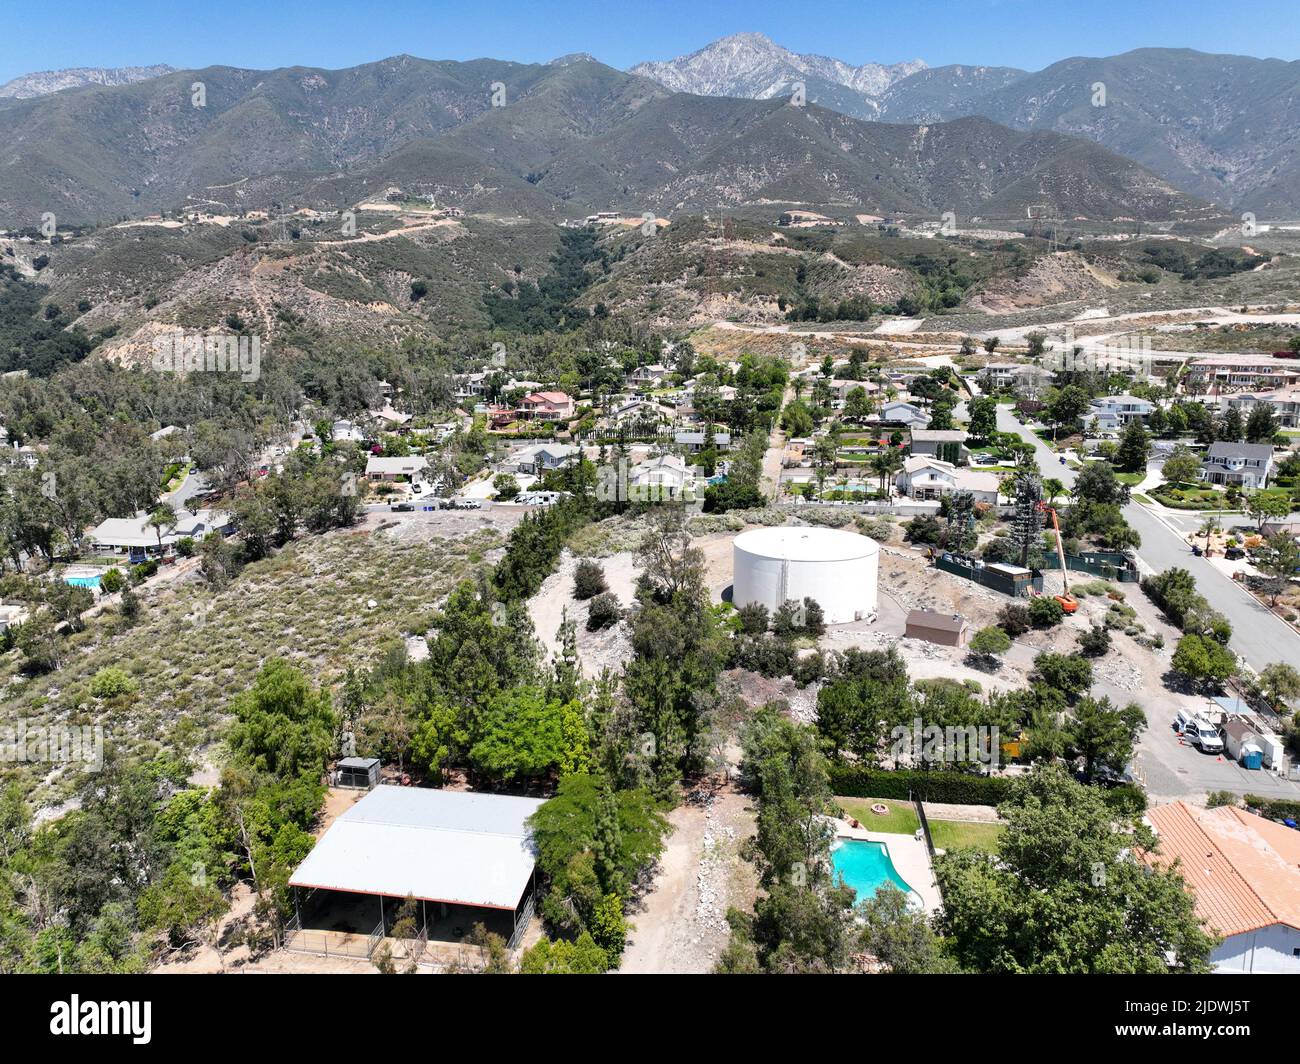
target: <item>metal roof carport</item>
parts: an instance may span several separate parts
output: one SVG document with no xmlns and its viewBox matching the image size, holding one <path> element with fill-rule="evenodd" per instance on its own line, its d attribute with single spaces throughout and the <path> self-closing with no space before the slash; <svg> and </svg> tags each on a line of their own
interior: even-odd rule
<svg viewBox="0 0 1300 1064">
<path fill-rule="evenodd" d="M 289 886 L 366 894 L 515 911 L 533 875 L 535 859 L 526 820 L 542 803 L 541 799 L 382 785 L 369 792 L 333 823 L 290 879 Z"/>
</svg>

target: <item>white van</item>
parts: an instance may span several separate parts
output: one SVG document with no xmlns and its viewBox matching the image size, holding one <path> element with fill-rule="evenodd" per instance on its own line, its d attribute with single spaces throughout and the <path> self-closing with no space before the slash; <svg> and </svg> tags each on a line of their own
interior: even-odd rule
<svg viewBox="0 0 1300 1064">
<path fill-rule="evenodd" d="M 1221 753 L 1224 749 L 1224 743 L 1216 728 L 1202 718 L 1185 709 L 1180 709 L 1176 715 L 1174 724 L 1175 730 L 1194 746 L 1206 753 Z"/>
</svg>

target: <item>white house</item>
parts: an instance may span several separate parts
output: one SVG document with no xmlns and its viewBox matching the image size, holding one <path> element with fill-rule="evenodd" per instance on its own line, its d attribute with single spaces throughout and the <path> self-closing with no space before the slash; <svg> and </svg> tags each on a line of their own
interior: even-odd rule
<svg viewBox="0 0 1300 1064">
<path fill-rule="evenodd" d="M 347 420 L 336 420 L 333 424 L 331 430 L 331 437 L 334 442 L 360 442 L 365 439 L 365 433 L 356 425 L 352 422 Z"/>
<path fill-rule="evenodd" d="M 1101 432 L 1112 432 L 1121 430 L 1135 420 L 1146 421 L 1155 409 L 1155 404 L 1145 399 L 1126 394 L 1101 397 L 1092 400 L 1089 411 L 1083 418 L 1084 423 L 1094 431 Z"/>
<path fill-rule="evenodd" d="M 1180 801 L 1151 808 L 1145 818 L 1158 837 L 1159 853 L 1139 855 L 1148 864 L 1165 868 L 1176 860 L 1195 902 L 1196 914 L 1207 923 L 1209 931 L 1223 940 L 1211 955 L 1210 962 L 1216 972 L 1242 974 L 1300 974 L 1300 832 L 1237 807 L 1200 808 Z"/>
<path fill-rule="evenodd" d="M 1226 409 L 1236 408 L 1244 418 L 1248 417 L 1257 404 L 1267 406 L 1282 428 L 1293 428 L 1300 427 L 1300 386 L 1272 391 L 1242 393 L 1226 398 L 1224 405 Z"/>
<path fill-rule="evenodd" d="M 420 456 L 373 456 L 368 457 L 365 473 L 367 477 L 389 481 L 394 480 L 403 475 L 413 481 L 422 480 L 428 468 L 427 458 Z"/>
<path fill-rule="evenodd" d="M 629 384 L 640 387 L 651 387 L 656 386 L 668 377 L 673 371 L 667 366 L 660 363 L 636 367 L 628 377 Z"/>
<path fill-rule="evenodd" d="M 175 511 L 173 524 L 157 529 L 148 523 L 148 515 L 142 512 L 132 517 L 106 519 L 90 531 L 86 538 L 94 550 L 138 554 L 167 554 L 180 539 L 191 538 L 198 541 L 213 531 L 225 531 L 231 524 L 231 516 L 228 512 L 209 509 L 201 509 L 196 511 Z"/>
<path fill-rule="evenodd" d="M 578 446 L 570 444 L 545 443 L 525 447 L 512 453 L 507 461 L 507 465 L 517 472 L 534 474 L 540 476 L 549 471 L 562 468 L 576 461 L 581 453 Z"/>
<path fill-rule="evenodd" d="M 676 455 L 662 455 L 638 464 L 628 474 L 629 497 L 633 499 L 644 498 L 659 500 L 666 498 L 679 498 L 694 494 L 699 487 L 699 479 L 692 467 L 688 467 L 683 457 Z"/>
<path fill-rule="evenodd" d="M 899 492 L 914 499 L 936 499 L 946 494 L 963 491 L 970 492 L 976 501 L 996 505 L 1000 482 L 996 474 L 956 467 L 951 463 L 927 456 L 913 456 L 905 461 L 903 468 L 895 477 L 895 485 Z"/>
<path fill-rule="evenodd" d="M 1235 484 L 1246 490 L 1265 488 L 1271 472 L 1273 448 L 1271 444 L 1254 444 L 1219 441 L 1210 445 L 1201 464 L 1200 478 L 1211 483 L 1226 485 Z"/>
<path fill-rule="evenodd" d="M 892 424 L 900 424 L 912 429 L 926 429 L 931 421 L 930 415 L 919 407 L 911 403 L 900 400 L 893 400 L 883 404 L 880 409 L 878 419 L 881 423 Z"/>
<path fill-rule="evenodd" d="M 955 453 L 962 458 L 969 458 L 969 451 L 965 444 L 967 433 L 963 430 L 944 430 L 914 429 L 910 434 L 910 450 L 912 455 L 939 457 L 946 452 Z"/>
</svg>

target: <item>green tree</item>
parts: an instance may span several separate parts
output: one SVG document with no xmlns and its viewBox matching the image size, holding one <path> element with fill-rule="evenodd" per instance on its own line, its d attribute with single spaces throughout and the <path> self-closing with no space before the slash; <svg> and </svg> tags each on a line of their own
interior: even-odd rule
<svg viewBox="0 0 1300 1064">
<path fill-rule="evenodd" d="M 1125 428 L 1120 441 L 1116 459 L 1116 467 L 1123 472 L 1136 473 L 1144 471 L 1150 454 L 1150 437 L 1145 427 L 1139 419 L 1133 419 Z"/>
<path fill-rule="evenodd" d="M 1290 703 L 1300 697 L 1300 670 L 1285 662 L 1275 662 L 1265 667 L 1259 674 L 1259 686 L 1277 712 L 1284 712 Z"/>
<path fill-rule="evenodd" d="M 1174 671 L 1212 690 L 1237 673 L 1236 658 L 1229 649 L 1213 638 L 1189 632 L 1180 638 L 1173 655 L 1171 663 Z"/>
<path fill-rule="evenodd" d="M 337 719 L 331 707 L 328 693 L 312 689 L 302 672 L 281 659 L 273 659 L 260 670 L 251 688 L 236 697 L 231 708 L 236 719 L 227 740 L 232 753 L 259 769 L 283 778 L 298 776 L 316 777 L 322 773 L 333 752 Z"/>
<path fill-rule="evenodd" d="M 943 952 L 942 943 L 931 927 L 928 916 L 909 907 L 907 895 L 889 882 L 872 896 L 858 903 L 858 915 L 862 929 L 862 947 L 894 974 L 941 974 L 954 972 L 956 966 Z"/>
<path fill-rule="evenodd" d="M 936 874 L 945 900 L 936 925 L 963 970 L 986 973 L 1126 973 L 1207 972 L 1215 940 L 1202 929 L 1181 874 L 1159 863 L 1154 867 L 1126 858 L 1131 847 L 1157 853 L 1156 836 L 1136 818 L 1116 815 L 1098 789 L 1079 785 L 1059 766 L 1042 766 L 1012 786 L 1011 796 L 998 810 L 1008 822 L 993 858 L 973 850 L 958 850 L 936 860 Z"/>
<path fill-rule="evenodd" d="M 1068 745 L 1067 758 L 1083 760 L 1085 781 L 1091 782 L 1103 768 L 1119 774 L 1132 759 L 1134 746 L 1141 731 L 1145 726 L 1145 716 L 1140 706 L 1130 703 L 1121 709 L 1112 705 L 1108 697 L 1097 699 L 1083 697 L 1075 707 L 1065 729 Z"/>
<path fill-rule="evenodd" d="M 1001 627 L 989 626 L 979 630 L 970 640 L 969 649 L 971 656 L 979 660 L 984 667 L 996 668 L 1002 655 L 1011 648 L 1011 639 Z"/>
<path fill-rule="evenodd" d="M 1270 601 L 1272 605 L 1276 605 L 1277 597 L 1300 568 L 1300 546 L 1290 534 L 1280 533 L 1269 537 L 1256 553 L 1256 564 L 1269 578 Z"/>
<path fill-rule="evenodd" d="M 583 931 L 574 941 L 542 939 L 523 953 L 520 959 L 519 973 L 527 975 L 560 974 L 595 975 L 605 973 L 610 967 L 608 955 L 595 941 L 589 932 Z"/>
<path fill-rule="evenodd" d="M 1261 531 L 1266 521 L 1284 518 L 1290 513 L 1292 506 L 1290 498 L 1286 495 L 1273 492 L 1256 491 L 1247 496 L 1245 507 L 1247 514 L 1257 522 L 1257 530 Z"/>
<path fill-rule="evenodd" d="M 576 701 L 565 703 L 547 697 L 540 687 L 523 686 L 500 692 L 486 707 L 479 722 L 478 737 L 469 751 L 469 762 L 477 773 L 498 780 L 537 779 L 552 775 L 585 771 L 590 761 L 590 741 L 581 704 Z"/>
<path fill-rule="evenodd" d="M 1178 445 L 1165 461 L 1162 468 L 1162 474 L 1166 482 L 1175 485 L 1186 485 L 1195 482 L 1198 478 L 1200 467 L 1200 460 L 1195 453 L 1185 446 Z"/>
</svg>

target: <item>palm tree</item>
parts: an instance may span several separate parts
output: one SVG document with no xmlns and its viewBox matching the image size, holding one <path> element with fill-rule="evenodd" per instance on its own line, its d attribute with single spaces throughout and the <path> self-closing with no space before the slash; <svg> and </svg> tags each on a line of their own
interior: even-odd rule
<svg viewBox="0 0 1300 1064">
<path fill-rule="evenodd" d="M 1205 553 L 1207 557 L 1210 555 L 1210 541 L 1213 534 L 1221 530 L 1221 525 L 1217 516 L 1213 515 L 1209 515 L 1203 519 L 1200 531 L 1206 538 Z"/>
<path fill-rule="evenodd" d="M 880 452 L 873 456 L 870 463 L 872 470 L 880 479 L 880 489 L 882 493 L 888 492 L 888 481 L 891 475 L 903 466 L 903 460 L 901 454 L 895 449 L 891 448 Z"/>
<path fill-rule="evenodd" d="M 162 555 L 162 545 L 161 541 L 164 527 L 169 531 L 175 528 L 177 523 L 177 517 L 169 506 L 159 506 L 150 513 L 146 523 L 148 527 L 152 527 L 157 535 L 159 554 Z"/>
</svg>

